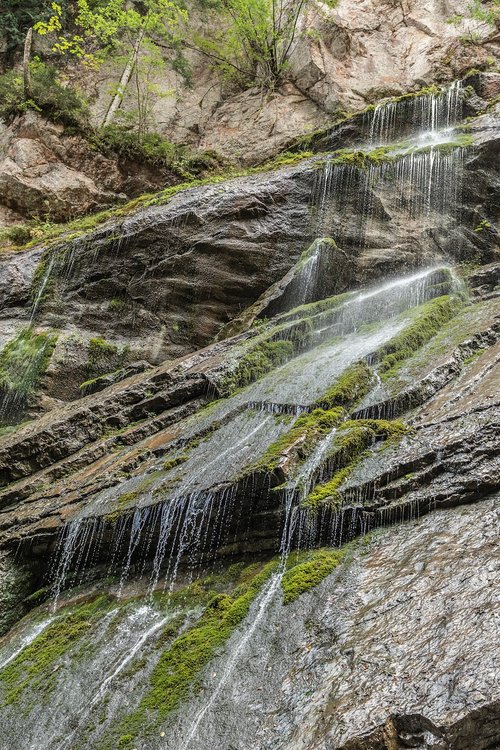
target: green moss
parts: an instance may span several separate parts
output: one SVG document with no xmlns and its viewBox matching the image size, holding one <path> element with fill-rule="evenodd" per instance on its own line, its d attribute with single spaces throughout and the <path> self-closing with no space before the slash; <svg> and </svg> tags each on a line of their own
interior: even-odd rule
<svg viewBox="0 0 500 750">
<path fill-rule="evenodd" d="M 37 590 L 27 597 L 25 601 L 31 605 L 35 606 L 45 601 L 50 597 L 51 591 L 50 587 L 46 586 Z"/>
<path fill-rule="evenodd" d="M 137 709 L 124 720 L 120 728 L 121 735 L 134 738 L 146 725 L 150 730 L 163 721 L 169 714 L 198 687 L 198 679 L 203 668 L 214 656 L 217 650 L 224 644 L 248 613 L 251 604 L 264 584 L 276 569 L 278 563 L 270 562 L 248 581 L 244 583 L 230 595 L 223 593 L 213 596 L 203 614 L 195 625 L 175 639 L 168 649 L 164 651 L 151 675 L 149 689 L 142 699 Z"/>
<path fill-rule="evenodd" d="M 393 421 L 371 419 L 373 420 L 348 420 L 344 422 L 339 430 L 329 457 L 337 467 L 335 473 L 330 480 L 324 483 L 317 485 L 304 501 L 303 505 L 312 509 L 323 507 L 334 509 L 339 507 L 342 501 L 342 496 L 339 489 L 352 472 L 373 442 L 378 439 L 398 439 L 408 432 L 408 427 L 402 422 L 397 420 Z"/>
<path fill-rule="evenodd" d="M 80 388 L 87 391 L 101 378 L 106 374 L 111 374 L 118 371 L 124 364 L 129 350 L 129 346 L 120 347 L 107 341 L 101 337 L 97 337 L 89 339 L 86 369 L 88 374 L 94 376 L 89 378 L 81 384 Z"/>
<path fill-rule="evenodd" d="M 87 634 L 91 631 L 95 623 L 109 608 L 111 600 L 106 596 L 100 596 L 92 602 L 81 605 L 71 610 L 50 625 L 8 665 L 0 673 L 0 684 L 4 693 L 5 704 L 17 704 L 25 688 L 49 690 L 52 686 L 51 674 L 55 663 Z"/>
<path fill-rule="evenodd" d="M 458 148 L 466 148 L 474 145 L 474 138 L 469 134 L 465 133 L 459 136 L 458 136 L 452 141 L 424 146 L 425 147 L 411 149 L 410 151 L 415 154 L 428 153 L 432 151 L 438 151 L 443 154 L 451 154 Z"/>
<path fill-rule="evenodd" d="M 89 379 L 83 382 L 79 386 L 79 391 L 80 389 L 84 396 L 97 391 L 95 390 L 99 390 L 99 386 L 104 386 L 106 383 L 106 378 L 107 378 L 116 374 L 120 371 L 115 369 L 113 372 L 105 373 Z"/>
<path fill-rule="evenodd" d="M 377 351 L 376 358 L 378 362 L 378 369 L 384 379 L 391 375 L 407 359 L 413 356 L 417 350 L 430 340 L 457 312 L 461 303 L 457 298 L 446 295 L 433 299 L 416 309 L 414 321 Z"/>
<path fill-rule="evenodd" d="M 310 590 L 315 587 L 325 578 L 345 559 L 347 552 L 347 548 L 334 550 L 322 549 L 307 553 L 307 559 L 303 562 L 296 565 L 286 572 L 283 577 L 281 583 L 283 594 L 283 603 L 286 605 L 291 603 L 297 599 L 303 593 Z"/>
<path fill-rule="evenodd" d="M 338 308 L 355 295 L 355 292 L 348 292 L 337 295 L 318 301 L 302 305 L 291 310 L 279 316 L 279 320 L 283 322 L 294 320 L 300 318 L 310 317 Z"/>
<path fill-rule="evenodd" d="M 463 361 L 463 365 L 466 366 L 476 361 L 487 349 L 483 348 L 481 348 L 477 350 Z"/>
<path fill-rule="evenodd" d="M 41 379 L 47 368 L 57 341 L 57 335 L 45 332 L 36 334 L 32 329 L 25 329 L 14 339 L 7 343 L 0 353 L 0 389 L 5 400 L 11 398 L 20 407 L 25 406 L 38 387 Z"/>
<path fill-rule="evenodd" d="M 373 377 L 373 373 L 369 365 L 363 359 L 348 368 L 339 378 L 334 384 L 321 398 L 317 400 L 316 405 L 325 409 L 330 409 L 336 406 L 351 406 L 365 396 L 369 390 Z"/>
<path fill-rule="evenodd" d="M 441 87 L 437 85 L 433 84 L 432 85 L 426 86 L 415 92 L 410 92 L 396 97 L 392 97 L 385 101 L 390 102 L 399 102 L 406 101 L 423 96 L 435 95 L 439 95 L 443 91 Z"/>
<path fill-rule="evenodd" d="M 302 415 L 295 420 L 291 429 L 272 444 L 268 448 L 255 464 L 250 467 L 250 471 L 264 471 L 269 474 L 278 466 L 284 455 L 288 454 L 291 450 L 295 451 L 299 458 L 304 459 L 311 453 L 320 438 L 339 425 L 345 417 L 344 408 L 337 407 L 328 410 L 320 409 L 314 409 L 311 413 Z"/>
<path fill-rule="evenodd" d="M 336 151 L 333 158 L 333 163 L 341 165 L 351 165 L 361 169 L 365 169 L 371 166 L 376 166 L 382 163 L 392 161 L 394 158 L 390 152 L 394 147 L 383 146 L 370 151 L 343 149 Z"/>
<path fill-rule="evenodd" d="M 248 385 L 276 367 L 283 364 L 291 358 L 295 351 L 294 341 L 288 340 L 281 340 L 273 341 L 265 340 L 260 342 L 241 358 L 234 370 L 224 378 L 220 385 L 221 393 L 231 393 L 241 387 Z"/>
</svg>

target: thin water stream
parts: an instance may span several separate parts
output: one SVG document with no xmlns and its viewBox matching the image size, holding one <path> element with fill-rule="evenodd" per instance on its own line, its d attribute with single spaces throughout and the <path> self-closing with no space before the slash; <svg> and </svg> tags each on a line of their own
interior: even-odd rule
<svg viewBox="0 0 500 750">
<path fill-rule="evenodd" d="M 119 575 L 119 596 L 132 575 L 148 572 L 150 594 L 162 584 L 165 590 L 173 589 L 182 563 L 190 565 L 194 577 L 201 563 L 207 561 L 226 541 L 233 517 L 256 489 L 239 485 L 240 474 L 292 427 L 300 412 L 312 410 L 320 398 L 356 360 L 366 359 L 405 327 L 415 307 L 436 295 L 436 286 L 452 287 L 449 270 L 434 266 L 401 278 L 395 278 L 353 296 L 334 310 L 312 315 L 310 348 L 201 414 L 188 418 L 181 426 L 181 438 L 172 449 L 173 465 L 165 469 L 165 456 L 151 461 L 146 474 L 133 476 L 99 493 L 64 526 L 52 567 L 54 608 L 66 584 L 82 581 L 106 547 L 108 572 Z M 376 106 L 370 122 L 369 147 L 395 142 L 400 119 L 412 120 L 414 143 L 431 147 L 423 152 L 412 150 L 391 162 L 368 166 L 362 173 L 355 167 L 327 160 L 314 189 L 312 200 L 317 210 L 318 236 L 331 236 L 339 243 L 358 232 L 358 249 L 362 248 L 367 228 L 374 216 L 373 185 L 381 185 L 405 209 L 408 219 L 430 227 L 433 212 L 449 215 L 456 222 L 454 211 L 459 198 L 462 151 L 458 148 L 445 153 L 434 147 L 461 118 L 462 94 L 459 84 L 444 92 Z M 292 543 L 306 547 L 312 534 L 300 506 L 321 476 L 321 468 L 336 436 L 332 428 L 286 482 L 276 549 L 280 555 L 280 565 L 257 596 L 214 685 L 184 734 L 178 750 L 189 750 L 206 722 L 278 596 Z M 91 667 L 99 677 L 98 687 L 90 695 L 70 681 L 67 685 L 83 703 L 71 728 L 39 729 L 53 743 L 49 745 L 34 728 L 27 747 L 68 749 L 80 726 L 107 702 L 117 681 L 168 623 L 171 615 L 163 616 L 146 606 L 134 620 L 131 616 L 111 639 L 104 626 L 98 637 L 113 644 L 113 652 L 104 669 L 97 656 Z M 293 306 L 308 302 L 319 282 L 319 250 L 305 260 Z M 6 666 L 53 621 L 54 615 L 37 624 L 0 663 L 0 669 Z M 343 540 L 343 524 L 358 524 L 356 517 L 342 514 L 333 520 L 329 538 Z M 354 228 L 350 216 L 342 227 L 337 219 L 349 213 L 349 204 L 359 201 L 361 227 Z M 31 317 L 32 323 L 53 269 L 50 261 L 34 302 Z M 109 518 L 115 516 L 112 533 Z"/>
</svg>

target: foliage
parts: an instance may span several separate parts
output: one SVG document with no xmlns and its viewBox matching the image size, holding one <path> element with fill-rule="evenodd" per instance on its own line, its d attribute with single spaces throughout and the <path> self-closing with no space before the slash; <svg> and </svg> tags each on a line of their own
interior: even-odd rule
<svg viewBox="0 0 500 750">
<path fill-rule="evenodd" d="M 457 14 L 448 19 L 449 24 L 460 25 L 464 22 L 473 21 L 486 28 L 493 29 L 495 33 L 500 23 L 500 0 L 487 0 L 484 2 L 481 0 L 472 0 L 468 5 L 465 13 Z M 482 35 L 478 29 L 468 26 L 466 34 L 461 37 L 462 41 L 477 44 L 483 42 Z M 485 41 L 489 40 L 486 37 Z"/>
<path fill-rule="evenodd" d="M 23 224 L 19 224 L 3 229 L 0 233 L 0 239 L 16 246 L 21 246 L 29 242 L 33 236 L 32 229 L 29 225 Z"/>
<path fill-rule="evenodd" d="M 30 63 L 32 98 L 26 101 L 22 75 L 11 69 L 0 77 L 0 117 L 8 121 L 18 114 L 27 110 L 32 109 L 38 112 L 55 122 L 79 128 L 85 127 L 88 123 L 89 113 L 88 105 L 85 99 L 74 89 L 61 83 L 58 71 L 54 67 L 47 65 L 36 58 Z"/>
<path fill-rule="evenodd" d="M 467 5 L 467 14 L 457 14 L 448 19 L 449 23 L 458 24 L 467 19 L 475 20 L 481 23 L 494 26 L 500 19 L 500 0 L 488 0 L 484 2 L 481 0 L 473 0 Z"/>
<path fill-rule="evenodd" d="M 492 227 L 491 223 L 487 220 L 486 219 L 482 219 L 480 223 L 474 228 L 474 232 L 479 233 L 485 230 L 490 230 Z"/>
<path fill-rule="evenodd" d="M 123 44 L 134 45 L 139 36 L 148 41 L 153 35 L 164 36 L 168 28 L 174 28 L 186 14 L 176 3 L 169 0 L 145 0 L 140 4 L 127 3 L 122 0 L 102 0 L 95 2 L 88 0 L 76 0 L 76 11 L 73 23 L 77 33 L 63 34 L 62 7 L 57 3 L 52 3 L 53 14 L 48 21 L 41 21 L 35 25 L 35 31 L 41 35 L 55 34 L 56 38 L 52 50 L 61 54 L 71 54 L 91 65 L 95 65 L 104 61 L 109 53 L 115 53 Z"/>
<path fill-rule="evenodd" d="M 2 7 L 0 15 L 0 37 L 4 42 L 6 46 L 6 52 L 9 57 L 22 45 L 26 32 L 36 21 L 43 20 L 47 20 L 51 14 L 51 7 L 50 0 L 2 0 Z"/>
<path fill-rule="evenodd" d="M 283 603 L 286 605 L 291 603 L 297 599 L 301 594 L 315 587 L 337 567 L 345 558 L 347 553 L 347 548 L 335 550 L 321 549 L 307 553 L 307 559 L 288 570 L 283 576 L 281 583 L 283 594 Z"/>
<path fill-rule="evenodd" d="M 155 78 L 162 73 L 164 64 L 161 49 L 161 44 L 175 42 L 175 30 L 181 19 L 187 18 L 187 12 L 171 0 L 144 0 L 140 3 L 127 3 L 122 0 L 101 0 L 97 4 L 87 0 L 76 0 L 76 12 L 73 22 L 75 33 L 63 33 L 62 8 L 57 2 L 52 4 L 53 14 L 49 20 L 40 22 L 33 27 L 39 34 L 56 36 L 52 50 L 62 55 L 72 55 L 87 65 L 98 67 L 111 57 L 115 63 L 122 57 L 125 71 L 129 67 L 129 75 L 119 83 L 114 92 L 113 101 L 122 99 L 132 76 L 134 83 L 135 108 L 128 111 L 126 117 L 133 120 L 138 133 L 141 137 L 148 132 L 151 122 L 152 108 L 159 97 L 169 95 L 155 84 Z"/>
<path fill-rule="evenodd" d="M 146 133 L 141 137 L 134 131 L 126 127 L 118 125 L 109 125 L 97 131 L 91 138 L 91 143 L 100 151 L 106 154 L 114 153 L 125 159 L 144 161 L 158 168 L 169 169 L 185 179 L 190 179 L 203 173 L 220 169 L 223 161 L 214 151 L 194 152 L 184 146 L 179 146 L 170 142 L 156 133 Z"/>
<path fill-rule="evenodd" d="M 285 76 L 298 38 L 298 23 L 300 15 L 306 6 L 308 0 L 224 0 L 221 10 L 223 15 L 220 32 L 210 38 L 198 35 L 193 38 L 194 47 L 204 53 L 223 77 L 244 87 L 258 83 L 264 88 L 271 88 Z"/>
</svg>

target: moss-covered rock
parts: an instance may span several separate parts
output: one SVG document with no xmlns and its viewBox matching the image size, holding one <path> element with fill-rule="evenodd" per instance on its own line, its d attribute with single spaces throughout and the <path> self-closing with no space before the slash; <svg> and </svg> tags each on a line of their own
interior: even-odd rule
<svg viewBox="0 0 500 750">
<path fill-rule="evenodd" d="M 12 660 L 0 673 L 0 686 L 4 695 L 5 704 L 14 704 L 18 702 L 25 688 L 37 689 L 46 692 L 51 688 L 51 673 L 54 663 L 63 655 L 83 638 L 108 609 L 112 600 L 107 596 L 100 596 L 93 601 L 72 608 L 50 625 Z"/>
<path fill-rule="evenodd" d="M 347 552 L 347 547 L 340 549 L 322 549 L 302 554 L 307 559 L 292 566 L 283 576 L 281 583 L 283 594 L 283 603 L 286 605 L 292 603 L 302 594 L 318 585 L 325 578 L 345 559 Z"/>
<path fill-rule="evenodd" d="M 35 393 L 47 368 L 57 341 L 57 334 L 46 332 L 36 333 L 32 328 L 27 328 L 7 344 L 0 353 L 0 389 L 3 417 L 7 421 L 20 416 Z"/>
<path fill-rule="evenodd" d="M 442 327 L 453 318 L 461 305 L 461 300 L 455 296 L 445 295 L 434 299 L 417 308 L 414 319 L 407 327 L 377 351 L 378 370 L 382 373 L 382 377 L 387 377 L 394 372 L 401 363 L 412 356 L 421 347 L 437 334 Z"/>
<path fill-rule="evenodd" d="M 213 658 L 217 649 L 223 645 L 246 616 L 253 601 L 265 583 L 277 568 L 277 562 L 273 561 L 258 570 L 250 579 L 245 581 L 230 595 L 226 593 L 217 594 L 211 599 L 202 615 L 195 625 L 178 637 L 162 654 L 150 677 L 150 686 L 136 710 L 123 720 L 119 730 L 123 747 L 129 747 L 139 732 L 150 731 L 195 690 L 201 670 Z"/>
<path fill-rule="evenodd" d="M 398 439 L 405 435 L 409 428 L 402 422 L 398 420 L 393 421 L 372 419 L 364 420 L 348 420 L 344 422 L 339 430 L 327 460 L 334 472 L 333 476 L 327 481 L 316 486 L 303 502 L 304 507 L 316 510 L 323 507 L 327 507 L 333 510 L 341 506 L 342 500 L 342 495 L 339 489 L 362 458 L 366 450 L 377 440 Z"/>
</svg>

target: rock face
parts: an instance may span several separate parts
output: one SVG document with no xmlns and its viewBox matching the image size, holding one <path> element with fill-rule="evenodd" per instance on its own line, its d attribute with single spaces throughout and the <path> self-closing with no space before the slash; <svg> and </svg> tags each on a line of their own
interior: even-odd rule
<svg viewBox="0 0 500 750">
<path fill-rule="evenodd" d="M 214 745 L 216 740 L 227 746 L 282 749 L 394 750 L 410 747 L 445 750 L 495 748 L 500 741 L 498 702 L 498 660 L 488 641 L 497 637 L 492 595 L 498 568 L 495 538 L 499 512 L 498 497 L 468 508 L 438 512 L 426 518 L 382 533 L 338 575 L 334 575 L 297 602 L 284 607 L 278 603 L 270 607 L 224 688 L 205 712 L 190 746 L 195 750 Z M 176 748 L 206 704 L 207 696 L 213 695 L 231 657 L 221 654 L 205 677 L 201 695 L 188 703 L 169 731 L 165 747 Z M 226 652 L 230 654 L 245 634 L 238 631 Z M 160 744 L 153 740 L 145 747 L 160 748 Z"/>
<path fill-rule="evenodd" d="M 371 0 L 342 0 L 334 6 L 328 3 L 312 4 L 302 18 L 289 70 L 290 81 L 267 95 L 258 89 L 250 89 L 244 92 L 227 91 L 202 55 L 189 51 L 186 57 L 193 73 L 188 86 L 177 72 L 167 70 L 157 82 L 161 90 L 175 93 L 159 100 L 154 107 L 153 117 L 160 129 L 172 140 L 203 148 L 211 148 L 246 164 L 259 162 L 286 146 L 296 137 L 326 125 L 343 113 L 357 111 L 385 96 L 401 94 L 437 80 L 445 81 L 460 77 L 473 68 L 487 68 L 498 55 L 498 43 L 467 44 L 467 36 L 476 34 L 479 42 L 491 37 L 491 27 L 470 21 L 457 25 L 447 23 L 450 18 L 468 9 L 465 0 L 447 0 L 443 2 L 404 0 L 400 3 Z M 95 107 L 96 113 L 101 118 L 109 99 L 109 79 L 119 81 L 122 69 L 108 70 L 104 80 L 94 84 L 99 95 Z M 219 28 L 221 21 L 217 11 L 204 10 L 199 22 L 202 26 Z M 131 96 L 124 106 L 131 108 L 135 105 Z M 200 11 L 193 7 L 193 20 Z"/>
<path fill-rule="evenodd" d="M 476 146 L 464 148 L 455 158 L 436 148 L 431 182 L 415 183 L 412 174 L 427 174 L 430 154 L 398 156 L 396 162 L 336 165 L 329 157 L 314 156 L 290 167 L 183 191 L 164 205 L 153 206 L 114 220 L 83 236 L 53 244 L 45 251 L 39 248 L 2 255 L 0 260 L 1 340 L 6 342 L 33 320 L 38 331 L 57 330 L 58 343 L 41 388 L 45 401 L 39 401 L 34 410 L 51 408 L 55 401 L 77 399 L 82 393 L 81 384 L 142 359 L 153 364 L 187 354 L 217 338 L 242 330 L 257 316 L 271 317 L 295 290 L 288 276 L 315 237 L 335 237 L 337 244 L 334 274 L 324 276 L 331 294 L 343 292 L 374 280 L 447 259 L 457 262 L 490 262 L 497 256 L 498 240 L 495 226 L 498 140 L 498 113 L 493 109 L 466 124 Z M 321 135 L 314 143 L 320 150 L 367 143 L 374 114 L 355 118 Z M 498 84 L 498 76 L 488 74 L 467 79 L 478 93 L 467 98 L 462 117 L 488 104 L 482 97 Z M 106 340 L 95 358 L 91 341 Z M 428 190 L 433 181 L 435 193 L 427 209 Z M 401 194 L 393 192 L 393 179 L 400 180 Z M 404 111 L 408 117 L 415 111 L 409 106 Z M 284 300 L 270 304 L 276 294 Z"/>
<path fill-rule="evenodd" d="M 107 222 L 90 233 L 3 258 L 3 335 L 8 342 L 0 354 L 2 407 L 47 410 L 26 424 L 7 426 L 0 440 L 0 570 L 5 638 L 0 644 L 0 750 L 68 750 L 74 744 L 94 750 L 204 750 L 215 747 L 266 750 L 491 750 L 500 745 L 494 585 L 498 577 L 495 543 L 498 524 L 500 408 L 498 389 L 500 334 L 498 231 L 498 104 L 468 122 L 467 138 L 459 129 L 465 115 L 485 109 L 481 88 L 494 77 L 474 77 L 475 87 L 391 103 L 318 136 L 318 150 L 342 138 L 356 149 L 310 157 L 286 168 L 194 188 Z M 401 146 L 397 125 L 410 140 Z"/>
<path fill-rule="evenodd" d="M 169 67 L 155 83 L 162 93 L 153 109 L 152 119 L 159 131 L 175 142 L 202 149 L 213 149 L 231 160 L 245 164 L 260 163 L 289 145 L 297 137 L 327 125 L 347 112 L 357 111 L 385 96 L 401 94 L 437 80 L 446 81 L 463 76 L 470 68 L 489 68 L 498 54 L 498 43 L 488 44 L 489 26 L 469 21 L 457 26 L 446 21 L 467 8 L 462 0 L 441 3 L 391 2 L 344 0 L 333 8 L 325 3 L 310 8 L 302 18 L 287 81 L 267 95 L 257 87 L 229 94 L 201 54 L 190 51 L 185 58 L 192 71 L 188 81 Z M 61 134 L 61 129 L 26 115 L 1 135 L 0 188 L 0 227 L 37 215 L 60 221 L 172 183 L 172 175 L 161 175 L 141 164 L 119 164 L 93 152 L 79 136 Z M 70 65 L 67 74 L 94 99 L 94 124 L 100 124 L 109 104 L 110 91 L 117 84 L 123 71 L 118 63 L 95 73 L 86 71 L 83 84 L 81 72 Z M 200 24 L 221 26 L 217 12 L 204 9 Z M 124 97 L 124 111 L 137 109 L 133 96 Z M 466 44 L 467 34 L 476 34 L 485 44 Z M 199 9 L 191 9 L 196 23 Z"/>
<path fill-rule="evenodd" d="M 46 121 L 33 112 L 28 112 L 0 131 L 0 226 L 13 224 L 22 219 L 40 218 L 60 222 L 112 206 L 148 191 L 157 189 L 173 183 L 172 175 L 166 175 L 140 164 L 120 164 L 117 159 L 107 158 L 91 147 L 81 135 L 65 134 L 64 127 Z"/>
</svg>

